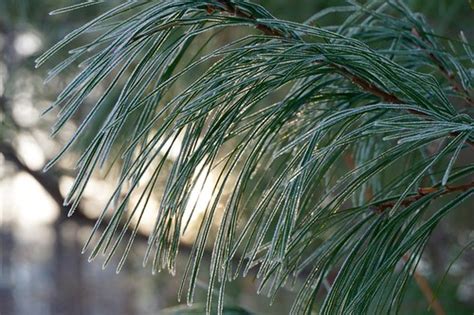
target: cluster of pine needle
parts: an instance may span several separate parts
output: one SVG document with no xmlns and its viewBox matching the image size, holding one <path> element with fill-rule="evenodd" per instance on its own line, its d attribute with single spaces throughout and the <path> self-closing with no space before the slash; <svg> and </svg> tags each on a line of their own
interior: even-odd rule
<svg viewBox="0 0 474 315">
<path fill-rule="evenodd" d="M 130 250 L 150 199 L 160 198 L 145 257 L 155 272 L 165 269 L 174 274 L 181 236 L 189 226 L 190 219 L 183 214 L 197 205 L 192 192 L 201 189 L 208 178 L 215 178 L 205 211 L 201 213 L 187 268 L 177 271 L 183 279 L 179 294 L 191 304 L 207 247 L 212 250 L 208 281 L 207 311 L 224 309 L 226 283 L 251 271 L 258 276 L 259 291 L 274 299 L 281 286 L 293 287 L 298 291 L 292 310 L 293 314 L 308 313 L 317 308 L 321 314 L 385 314 L 397 312 L 402 302 L 404 290 L 437 223 L 463 203 L 472 202 L 474 165 L 458 162 L 460 155 L 473 149 L 474 132 L 472 85 L 474 55 L 462 32 L 458 38 L 448 38 L 435 34 L 422 15 L 412 12 L 401 0 L 350 2 L 345 6 L 325 9 L 303 23 L 280 20 L 255 3 L 236 0 L 155 0 L 151 1 L 125 1 L 73 31 L 36 61 L 39 67 L 59 51 L 71 48 L 69 57 L 51 69 L 47 81 L 65 70 L 77 72 L 49 109 L 60 112 L 52 134 L 56 134 L 84 105 L 92 92 L 100 91 L 97 101 L 88 110 L 71 139 L 46 168 L 53 165 L 86 134 L 91 124 L 100 125 L 77 160 L 77 178 L 65 201 L 73 213 L 91 176 L 100 168 L 118 168 L 117 184 L 86 245 L 92 259 L 103 253 L 107 264 L 113 255 L 120 255 L 119 270 Z M 341 25 L 320 26 L 328 14 L 343 17 Z M 103 2 L 91 1 L 52 12 L 58 14 Z M 81 37 L 90 38 L 86 45 L 70 48 Z"/>
</svg>

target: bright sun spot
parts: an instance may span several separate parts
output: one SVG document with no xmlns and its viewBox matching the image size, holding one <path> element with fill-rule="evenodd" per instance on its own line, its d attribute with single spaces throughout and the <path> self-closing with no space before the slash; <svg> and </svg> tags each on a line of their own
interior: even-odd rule
<svg viewBox="0 0 474 315">
<path fill-rule="evenodd" d="M 3 220 L 11 222 L 20 228 L 28 230 L 30 228 L 47 224 L 51 224 L 57 217 L 59 213 L 57 205 L 42 187 L 28 174 L 21 172 L 14 176 L 0 182 L 0 197 L 1 201 L 0 206 L 2 214 Z"/>
<path fill-rule="evenodd" d="M 38 35 L 33 32 L 24 32 L 20 34 L 15 38 L 14 45 L 16 52 L 20 55 L 24 57 L 28 57 L 34 54 L 40 50 L 42 45 L 41 39 Z"/>
<path fill-rule="evenodd" d="M 41 169 L 44 165 L 46 161 L 46 158 L 42 149 L 38 144 L 38 143 L 31 135 L 27 134 L 18 134 L 18 145 L 17 149 L 19 154 L 28 167 L 32 169 L 37 170 Z"/>
<path fill-rule="evenodd" d="M 182 221 L 181 232 L 185 234 L 182 237 L 182 241 L 187 242 L 191 242 L 195 237 L 205 211 L 206 211 L 208 204 L 211 200 L 213 191 L 215 186 L 215 179 L 211 172 L 206 179 L 206 175 L 208 171 L 208 166 L 200 173 L 195 185 L 191 192 L 189 201 L 186 206 Z M 186 231 L 184 231 L 185 225 L 189 220 L 189 225 Z"/>
</svg>

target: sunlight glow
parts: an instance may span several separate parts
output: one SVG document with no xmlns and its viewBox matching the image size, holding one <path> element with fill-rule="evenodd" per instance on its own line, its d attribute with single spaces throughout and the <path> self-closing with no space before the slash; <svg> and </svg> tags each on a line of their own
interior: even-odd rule
<svg viewBox="0 0 474 315">
<path fill-rule="evenodd" d="M 14 45 L 16 52 L 20 55 L 24 57 L 28 57 L 36 53 L 41 49 L 42 45 L 42 41 L 40 37 L 34 32 L 29 31 L 20 34 L 15 38 Z"/>
<path fill-rule="evenodd" d="M 103 205 L 106 204 L 110 196 L 114 192 L 114 187 L 106 182 L 108 181 L 91 178 L 86 187 L 83 194 L 83 198 L 81 200 L 81 208 L 86 216 L 93 218 L 97 218 L 100 214 L 102 210 Z M 61 194 L 65 197 L 74 183 L 74 178 L 67 176 L 62 176 L 59 181 Z"/>
<path fill-rule="evenodd" d="M 35 139 L 31 135 L 27 134 L 19 134 L 17 138 L 18 142 L 17 150 L 22 159 L 28 167 L 32 169 L 37 170 L 41 169 L 44 165 L 46 161 L 46 158 L 43 150 Z"/>
<path fill-rule="evenodd" d="M 200 173 L 195 186 L 194 187 L 191 192 L 189 201 L 184 212 L 181 229 L 181 233 L 184 233 L 181 238 L 184 243 L 191 243 L 196 236 L 200 224 L 208 205 L 211 200 L 213 191 L 216 183 L 216 180 L 211 171 L 206 180 L 206 175 L 209 168 L 207 167 Z M 189 220 L 189 225 L 186 231 L 184 229 Z"/>
<path fill-rule="evenodd" d="M 0 195 L 9 197 L 7 198 L 2 198 L 1 209 L 5 220 L 13 223 L 21 229 L 27 230 L 33 227 L 53 223 L 59 213 L 57 205 L 48 194 L 31 176 L 23 172 L 18 173 L 18 174 L 0 182 Z"/>
</svg>

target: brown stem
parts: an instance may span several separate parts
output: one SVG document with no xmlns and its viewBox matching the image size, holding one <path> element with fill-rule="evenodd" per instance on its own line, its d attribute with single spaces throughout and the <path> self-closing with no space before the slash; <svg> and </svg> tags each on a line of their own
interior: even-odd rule
<svg viewBox="0 0 474 315">
<path fill-rule="evenodd" d="M 466 184 L 456 185 L 448 185 L 440 187 L 422 187 L 418 189 L 418 193 L 414 195 L 408 197 L 401 201 L 400 205 L 405 206 L 405 207 L 410 205 L 425 196 L 432 193 L 441 192 L 440 196 L 442 196 L 450 193 L 466 191 L 474 187 L 474 181 Z M 374 211 L 378 213 L 382 213 L 388 209 L 392 208 L 396 205 L 397 201 L 390 201 L 378 204 L 373 207 Z"/>
<path fill-rule="evenodd" d="M 425 51 L 427 50 L 417 44 L 417 47 L 423 50 L 437 67 L 440 72 L 447 80 L 451 86 L 453 90 L 463 95 L 464 99 L 469 106 L 474 106 L 474 101 L 470 94 L 470 92 L 462 86 L 462 84 L 457 80 L 455 75 L 445 67 L 439 59 L 431 52 Z M 411 33 L 421 40 L 424 40 L 420 34 L 416 28 L 413 28 Z"/>
<path fill-rule="evenodd" d="M 219 11 L 238 17 L 246 18 L 251 20 L 256 21 L 256 17 L 251 14 L 244 11 L 230 1 L 226 0 L 217 0 L 223 7 L 208 5 L 208 13 L 212 14 L 211 13 L 215 11 Z M 270 36 L 285 37 L 285 36 L 281 31 L 263 24 L 256 22 L 254 24 L 256 29 L 260 30 L 263 33 Z"/>
</svg>

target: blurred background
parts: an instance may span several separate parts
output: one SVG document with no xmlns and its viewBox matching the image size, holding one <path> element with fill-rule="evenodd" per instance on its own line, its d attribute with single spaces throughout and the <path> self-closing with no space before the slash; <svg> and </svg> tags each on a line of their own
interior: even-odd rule
<svg viewBox="0 0 474 315">
<path fill-rule="evenodd" d="M 73 120 L 58 137 L 52 138 L 48 135 L 56 115 L 39 116 L 71 78 L 72 73 L 65 72 L 47 85 L 42 84 L 48 68 L 34 69 L 34 58 L 69 32 L 95 16 L 106 7 L 120 1 L 110 1 L 102 6 L 95 6 L 69 14 L 49 16 L 49 11 L 81 1 L 71 0 L 0 0 L 0 315 L 61 314 L 121 315 L 136 314 L 160 314 L 161 310 L 179 304 L 176 295 L 180 279 L 166 274 L 152 275 L 150 270 L 142 267 L 146 228 L 142 231 L 126 264 L 120 274 L 116 274 L 113 265 L 103 271 L 101 261 L 87 262 L 87 255 L 81 255 L 81 248 L 88 236 L 98 214 L 114 187 L 102 177 L 93 178 L 77 213 L 67 220 L 61 200 L 75 176 L 67 158 L 46 174 L 41 172 L 42 167 L 60 149 L 76 126 Z M 464 215 L 453 216 L 444 221 L 433 237 L 418 271 L 428 280 L 448 314 L 474 314 L 474 252 L 468 244 L 474 237 L 472 210 Z M 444 0 L 434 1 L 412 0 L 406 2 L 413 8 L 424 13 L 437 32 L 453 36 L 461 29 L 472 42 L 474 35 L 474 12 L 468 0 Z M 269 300 L 256 294 L 254 279 L 249 277 L 237 281 L 228 287 L 228 301 L 257 314 L 287 314 L 295 294 L 284 288 L 272 306 L 268 306 Z M 344 2 L 335 0 L 258 1 L 277 17 L 301 22 L 322 8 Z M 410 283 L 403 314 L 431 314 L 426 301 L 415 283 Z M 196 301 L 202 301 L 206 294 L 206 282 L 199 284 Z M 188 248 L 184 244 L 179 265 L 185 265 Z M 449 273 L 443 273 L 449 267 Z"/>
</svg>

